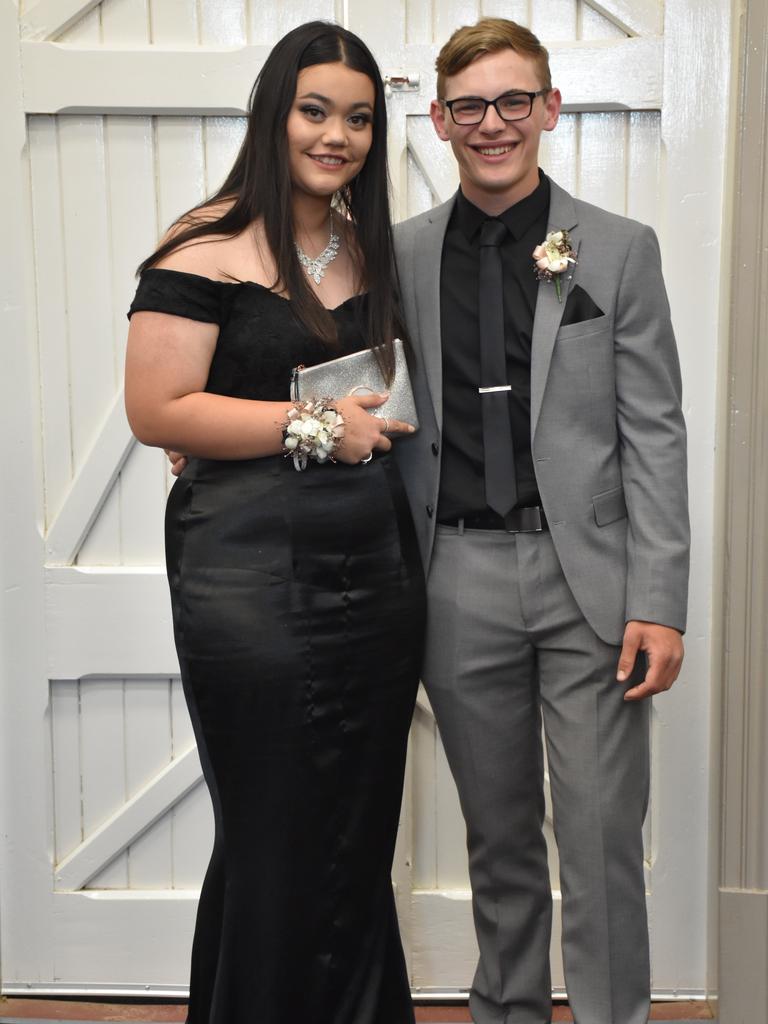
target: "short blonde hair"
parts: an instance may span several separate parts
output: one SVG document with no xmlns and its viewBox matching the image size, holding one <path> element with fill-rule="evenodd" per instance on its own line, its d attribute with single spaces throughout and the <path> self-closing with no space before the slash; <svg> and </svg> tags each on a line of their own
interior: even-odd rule
<svg viewBox="0 0 768 1024">
<path fill-rule="evenodd" d="M 535 65 L 541 88 L 548 91 L 552 88 L 549 64 L 549 53 L 536 36 L 526 28 L 508 19 L 487 17 L 479 20 L 475 25 L 461 27 L 455 31 L 441 49 L 436 60 L 437 80 L 437 97 L 442 101 L 445 97 L 445 79 L 458 73 L 482 55 L 496 52 L 509 48 L 525 57 L 531 58 Z"/>
</svg>

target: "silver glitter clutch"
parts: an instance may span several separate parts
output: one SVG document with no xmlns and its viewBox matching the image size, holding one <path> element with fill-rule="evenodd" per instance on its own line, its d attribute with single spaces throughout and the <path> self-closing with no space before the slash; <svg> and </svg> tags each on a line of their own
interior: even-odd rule
<svg viewBox="0 0 768 1024">
<path fill-rule="evenodd" d="M 338 399 L 352 395 L 388 391 L 391 397 L 382 405 L 369 411 L 373 414 L 401 420 L 411 424 L 418 429 L 418 421 L 403 343 L 401 339 L 395 339 L 393 343 L 395 355 L 395 376 L 388 387 L 385 382 L 374 354 L 367 349 L 344 356 L 310 367 L 298 366 L 293 369 L 291 384 L 291 398 L 295 401 L 314 399 Z"/>
</svg>

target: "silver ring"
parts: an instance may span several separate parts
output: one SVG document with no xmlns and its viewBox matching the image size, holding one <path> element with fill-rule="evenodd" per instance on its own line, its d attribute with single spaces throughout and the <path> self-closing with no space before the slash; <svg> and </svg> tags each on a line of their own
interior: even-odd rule
<svg viewBox="0 0 768 1024">
<path fill-rule="evenodd" d="M 385 417 L 384 420 L 385 425 L 384 428 L 383 433 L 385 433 L 389 431 L 389 419 Z"/>
<path fill-rule="evenodd" d="M 372 460 L 373 456 L 373 451 L 371 451 L 367 457 L 363 459 L 360 460 L 360 464 L 367 464 Z"/>
</svg>

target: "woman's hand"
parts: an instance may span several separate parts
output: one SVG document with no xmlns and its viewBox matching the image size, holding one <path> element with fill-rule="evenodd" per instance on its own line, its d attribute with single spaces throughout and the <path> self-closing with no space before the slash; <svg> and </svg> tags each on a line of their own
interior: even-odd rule
<svg viewBox="0 0 768 1024">
<path fill-rule="evenodd" d="M 344 421 L 344 435 L 334 455 L 335 460 L 349 464 L 354 464 L 366 461 L 374 450 L 389 451 L 393 445 L 387 434 L 413 433 L 415 428 L 411 425 L 399 420 L 374 415 L 366 411 L 383 405 L 390 395 L 386 394 L 355 395 L 339 400 L 332 402 Z"/>
</svg>

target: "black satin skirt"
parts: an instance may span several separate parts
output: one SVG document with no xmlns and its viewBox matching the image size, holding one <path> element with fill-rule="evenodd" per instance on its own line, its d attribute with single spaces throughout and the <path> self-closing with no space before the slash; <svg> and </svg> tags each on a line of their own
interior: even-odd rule
<svg viewBox="0 0 768 1024">
<path fill-rule="evenodd" d="M 407 739 L 420 669 L 424 620 L 423 576 L 410 515 L 394 463 L 386 454 L 367 465 L 313 465 L 297 473 L 289 459 L 273 457 L 243 462 L 192 460 L 171 491 L 166 516 L 166 549 L 177 647 L 185 692 L 214 809 L 215 843 L 200 899 L 192 956 L 189 1024 L 410 1024 L 414 1018 L 394 906 L 390 874 L 400 808 Z"/>
</svg>

